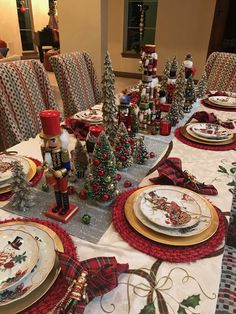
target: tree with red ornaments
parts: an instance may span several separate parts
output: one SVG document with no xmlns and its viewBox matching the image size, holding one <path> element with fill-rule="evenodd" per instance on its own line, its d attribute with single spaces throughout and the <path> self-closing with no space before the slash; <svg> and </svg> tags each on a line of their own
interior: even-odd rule
<svg viewBox="0 0 236 314">
<path fill-rule="evenodd" d="M 89 165 L 88 174 L 86 180 L 85 187 L 88 193 L 88 197 L 100 201 L 109 201 L 118 195 L 116 176 L 116 163 L 114 155 L 110 144 L 104 132 L 101 132 L 96 143 L 91 160 Z"/>
<path fill-rule="evenodd" d="M 121 122 L 118 129 L 117 134 L 115 139 L 114 152 L 116 160 L 116 165 L 117 169 L 124 169 L 132 165 L 133 161 L 131 146 L 129 140 L 129 136 L 126 128 L 123 122 Z"/>
</svg>

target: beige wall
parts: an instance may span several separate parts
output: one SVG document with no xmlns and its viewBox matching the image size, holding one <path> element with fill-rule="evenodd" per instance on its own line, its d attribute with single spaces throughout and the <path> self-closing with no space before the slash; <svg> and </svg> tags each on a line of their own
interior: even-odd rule
<svg viewBox="0 0 236 314">
<path fill-rule="evenodd" d="M 107 0 L 60 0 L 58 3 L 58 12 L 60 36 L 61 50 L 62 53 L 76 51 L 87 51 L 92 56 L 99 78 L 101 77 L 103 62 L 107 44 L 106 31 L 107 16 L 106 11 Z"/>
<path fill-rule="evenodd" d="M 33 20 L 34 26 L 34 30 L 37 31 L 41 30 L 48 24 L 49 20 L 48 11 L 49 11 L 49 7 L 48 0 L 31 0 L 32 8 Z"/>
<path fill-rule="evenodd" d="M 158 66 L 158 75 L 162 74 L 166 60 L 176 55 L 177 59 L 181 62 L 189 51 L 193 56 L 194 65 L 197 67 L 196 80 L 200 77 L 206 58 L 210 36 L 214 13 L 215 4 L 216 0 L 158 0 L 156 35 L 156 44 L 159 57 Z M 138 73 L 138 59 L 122 58 L 121 53 L 123 48 L 124 0 L 110 0 L 108 3 L 108 49 L 111 55 L 114 70 L 124 72 L 129 72 Z"/>
</svg>

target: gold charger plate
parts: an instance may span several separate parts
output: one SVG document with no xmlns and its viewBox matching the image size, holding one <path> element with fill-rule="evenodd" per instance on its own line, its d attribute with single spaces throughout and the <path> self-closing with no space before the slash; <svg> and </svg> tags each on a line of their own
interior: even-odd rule
<svg viewBox="0 0 236 314">
<path fill-rule="evenodd" d="M 232 105 L 234 106 L 230 106 L 218 104 L 212 102 L 208 99 L 204 99 L 204 102 L 208 105 L 213 106 L 211 107 L 216 107 L 220 108 L 229 109 L 230 112 L 230 109 L 236 109 L 236 106 Z"/>
<path fill-rule="evenodd" d="M 26 177 L 26 178 L 29 182 L 35 175 L 37 170 L 37 167 L 35 163 L 30 159 L 24 157 L 28 162 L 30 166 L 29 172 L 28 173 Z M 7 185 L 9 186 L 6 186 L 2 188 L 0 188 L 0 194 L 6 193 L 11 191 L 12 190 L 11 185 Z"/>
<path fill-rule="evenodd" d="M 129 196 L 125 204 L 125 208 L 124 209 L 126 218 L 131 226 L 139 233 L 149 239 L 159 243 L 175 246 L 188 246 L 197 244 L 205 241 L 211 237 L 217 230 L 219 223 L 219 218 L 217 213 L 214 207 L 208 201 L 203 198 L 208 205 L 210 209 L 212 220 L 210 226 L 205 230 L 201 233 L 193 236 L 183 238 L 181 237 L 174 237 L 159 233 L 154 231 L 155 230 L 150 229 L 141 223 L 136 216 L 133 209 L 133 204 L 135 199 L 139 194 L 141 192 L 145 190 L 150 188 L 150 185 L 136 191 Z"/>
<path fill-rule="evenodd" d="M 29 307 L 36 302 L 45 295 L 52 286 L 56 280 L 61 270 L 58 258 L 57 257 L 54 266 L 52 270 L 46 279 L 38 288 L 33 291 L 27 296 L 26 297 L 12 303 L 8 305 L 2 306 L 0 308 L 0 313 L 9 314 L 14 314 L 22 311 Z"/>
<path fill-rule="evenodd" d="M 224 141 L 220 142 L 212 142 L 206 141 L 202 139 L 203 140 L 194 137 L 189 134 L 186 129 L 186 126 L 182 126 L 184 127 L 180 127 L 180 131 L 181 135 L 190 140 L 191 141 L 207 145 L 220 146 L 226 145 L 235 142 L 236 138 L 236 134 L 233 134 L 233 137 Z"/>
</svg>

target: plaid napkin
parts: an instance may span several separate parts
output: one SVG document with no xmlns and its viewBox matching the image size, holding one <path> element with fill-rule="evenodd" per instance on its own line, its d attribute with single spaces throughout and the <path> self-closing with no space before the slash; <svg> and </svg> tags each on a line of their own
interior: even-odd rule
<svg viewBox="0 0 236 314">
<path fill-rule="evenodd" d="M 80 139 L 81 140 L 85 140 L 89 131 L 89 128 L 90 124 L 79 119 L 71 118 L 67 118 L 64 125 L 61 126 L 66 129 L 70 134 L 74 134 L 75 137 Z"/>
<path fill-rule="evenodd" d="M 200 194 L 212 195 L 216 195 L 219 193 L 213 185 L 205 185 L 205 183 L 201 183 L 196 180 L 195 177 L 182 170 L 182 164 L 180 158 L 172 158 L 168 158 L 163 161 L 159 166 L 157 170 L 158 170 L 159 176 L 154 178 L 149 179 L 152 183 L 157 184 L 171 185 L 184 187 Z"/>
<path fill-rule="evenodd" d="M 86 273 L 86 281 L 87 285 L 86 290 L 81 289 L 81 300 L 71 299 L 69 294 L 65 304 L 60 305 L 63 309 L 62 314 L 71 313 L 75 313 L 80 314 L 84 312 L 84 309 L 87 303 L 95 297 L 100 296 L 108 292 L 117 287 L 118 283 L 118 276 L 119 274 L 128 270 L 129 266 L 128 264 L 121 264 L 117 263 L 115 257 L 99 257 L 93 258 L 80 262 L 77 261 L 70 256 L 63 253 L 58 253 L 62 273 L 69 284 L 72 284 L 75 279 L 76 281 L 81 274 Z M 85 290 L 86 292 L 86 300 L 83 296 Z M 78 289 L 76 292 L 78 296 Z"/>
<path fill-rule="evenodd" d="M 222 121 L 218 120 L 214 113 L 210 113 L 205 111 L 201 111 L 194 113 L 192 117 L 193 118 L 197 120 L 199 122 L 207 123 L 211 123 L 218 124 L 226 128 L 230 129 L 234 129 L 234 125 L 233 122 L 229 121 Z"/>
</svg>

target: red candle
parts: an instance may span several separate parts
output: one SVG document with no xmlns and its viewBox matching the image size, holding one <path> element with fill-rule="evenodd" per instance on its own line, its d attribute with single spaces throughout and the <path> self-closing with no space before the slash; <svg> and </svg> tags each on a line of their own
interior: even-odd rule
<svg viewBox="0 0 236 314">
<path fill-rule="evenodd" d="M 96 137 L 98 137 L 101 132 L 104 131 L 104 127 L 100 125 L 93 125 L 95 126 L 90 126 L 89 129 L 90 134 Z"/>
<path fill-rule="evenodd" d="M 166 136 L 170 134 L 171 130 L 171 122 L 167 119 L 162 119 L 160 123 L 160 133 L 161 135 L 165 135 Z"/>
</svg>

